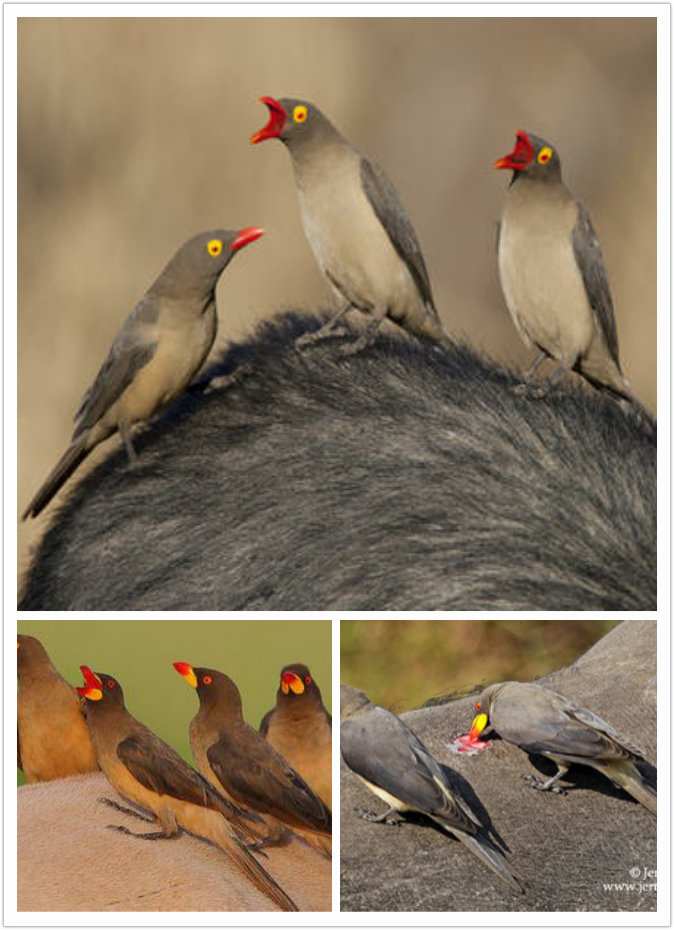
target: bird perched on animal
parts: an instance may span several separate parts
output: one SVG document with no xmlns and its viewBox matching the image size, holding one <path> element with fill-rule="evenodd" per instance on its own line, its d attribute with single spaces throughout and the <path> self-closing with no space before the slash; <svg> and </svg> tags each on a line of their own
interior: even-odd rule
<svg viewBox="0 0 674 930">
<path fill-rule="evenodd" d="M 275 707 L 266 713 L 260 725 L 260 733 L 299 774 L 328 807 L 332 807 L 332 736 L 331 717 L 324 705 L 320 691 L 308 667 L 299 663 L 284 666 L 281 672 Z"/>
<path fill-rule="evenodd" d="M 340 736 L 341 752 L 345 763 L 373 793 L 384 801 L 388 809 L 378 817 L 369 815 L 365 818 L 377 822 L 387 821 L 393 812 L 418 812 L 427 816 L 457 838 L 486 865 L 514 890 L 523 891 L 518 879 L 503 856 L 478 831 L 479 821 L 455 785 L 451 784 L 447 774 L 416 735 L 398 717 L 382 707 L 372 703 L 364 692 L 343 684 L 340 690 Z"/>
<path fill-rule="evenodd" d="M 130 461 L 134 463 L 136 456 L 132 441 L 132 429 L 135 424 L 147 422 L 180 395 L 200 368 L 213 344 L 217 329 L 215 289 L 220 276 L 237 251 L 263 234 L 261 228 L 249 227 L 238 231 L 218 229 L 199 234 L 183 244 L 126 319 L 94 381 L 86 393 L 74 418 L 75 426 L 70 445 L 25 509 L 22 519 L 39 514 L 95 446 L 117 431 L 121 434 Z"/>
<path fill-rule="evenodd" d="M 263 815 L 272 832 L 272 842 L 284 843 L 289 839 L 288 828 L 316 840 L 314 844 L 326 851 L 324 841 L 331 839 L 331 812 L 300 776 L 259 733 L 244 721 L 240 692 L 233 680 L 221 672 L 207 668 L 194 668 L 186 662 L 175 662 L 174 668 L 198 694 L 199 710 L 190 725 L 190 744 L 199 772 L 235 803 Z"/>
<path fill-rule="evenodd" d="M 563 182 L 559 154 L 550 142 L 523 130 L 517 130 L 515 150 L 493 163 L 495 168 L 513 170 L 512 179 L 507 193 L 500 223 L 497 248 L 499 273 L 504 297 L 514 325 L 526 345 L 539 349 L 539 354 L 526 373 L 528 378 L 548 356 L 560 363 L 555 379 L 568 370 L 576 371 L 595 387 L 626 399 L 642 409 L 620 367 L 617 332 L 612 299 L 600 245 L 585 206 L 574 198 Z"/>
<path fill-rule="evenodd" d="M 365 348 L 375 337 L 383 320 L 388 318 L 412 334 L 429 339 L 443 346 L 452 346 L 452 341 L 444 331 L 434 303 L 429 277 L 420 246 L 411 223 L 394 187 L 380 167 L 352 147 L 323 113 L 312 103 L 300 99 L 261 97 L 271 113 L 268 124 L 252 136 L 252 143 L 278 138 L 284 143 L 291 157 L 298 191 L 301 217 L 306 236 L 324 275 L 342 303 L 341 309 L 317 332 L 305 335 L 298 340 L 297 347 L 305 347 L 324 338 L 348 335 L 348 329 L 336 326 L 350 309 L 360 310 L 370 318 L 367 328 L 358 338 L 342 347 L 342 352 L 353 353 Z"/>
<path fill-rule="evenodd" d="M 119 831 L 142 839 L 157 839 L 177 836 L 181 829 L 213 842 L 251 882 L 283 911 L 296 911 L 297 906 L 252 855 L 244 840 L 258 841 L 259 819 L 238 808 L 223 797 L 167 744 L 129 713 L 125 706 L 122 688 L 111 676 L 80 666 L 86 684 L 77 690 L 87 700 L 87 721 L 100 766 L 112 785 L 122 796 L 152 814 L 160 826 L 160 831 L 136 834 L 121 826 L 115 827 Z"/>
<path fill-rule="evenodd" d="M 51 780 L 98 770 L 98 763 L 76 690 L 58 672 L 41 642 L 33 636 L 20 633 L 17 637 L 17 676 L 18 680 L 17 701 L 18 762 L 28 783 Z"/>
<path fill-rule="evenodd" d="M 624 741 L 613 727 L 589 710 L 562 695 L 538 685 L 511 681 L 491 685 L 481 693 L 476 703 L 477 713 L 469 733 L 472 739 L 477 738 L 488 724 L 505 740 L 528 752 L 541 754 L 553 760 L 558 766 L 558 772 L 545 782 L 529 776 L 532 786 L 540 790 L 558 790 L 553 787 L 574 762 L 591 766 L 630 794 L 650 811 L 656 814 L 657 798 L 656 791 L 646 783 L 634 763 L 643 760 L 642 752 Z"/>
</svg>

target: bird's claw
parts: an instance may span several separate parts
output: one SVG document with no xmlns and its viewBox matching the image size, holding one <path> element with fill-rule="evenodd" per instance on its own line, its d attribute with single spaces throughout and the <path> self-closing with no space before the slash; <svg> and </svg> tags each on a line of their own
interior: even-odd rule
<svg viewBox="0 0 674 930">
<path fill-rule="evenodd" d="M 530 787 L 538 790 L 549 791 L 553 793 L 564 795 L 566 794 L 566 790 L 562 786 L 556 785 L 552 785 L 546 788 L 546 783 L 543 782 L 535 776 L 530 774 L 523 774 L 523 779 L 529 783 Z"/>
<path fill-rule="evenodd" d="M 360 807 L 355 807 L 354 809 L 359 815 L 363 819 L 369 822 L 383 823 L 387 825 L 396 826 L 400 826 L 400 822 L 398 819 L 390 818 L 385 818 L 383 819 L 372 811 L 367 811 Z"/>
</svg>

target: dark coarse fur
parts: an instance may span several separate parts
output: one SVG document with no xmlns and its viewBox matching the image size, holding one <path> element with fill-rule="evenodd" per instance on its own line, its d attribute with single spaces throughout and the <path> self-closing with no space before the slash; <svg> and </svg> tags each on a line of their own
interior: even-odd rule
<svg viewBox="0 0 674 930">
<path fill-rule="evenodd" d="M 298 353 L 294 339 L 323 320 L 290 313 L 262 325 L 250 342 L 233 346 L 211 374 L 224 376 L 243 364 L 247 373 L 230 385 L 203 394 L 192 390 L 136 441 L 139 463 L 131 468 L 122 447 L 76 486 L 45 536 L 33 560 L 20 608 L 25 610 L 218 609 L 353 609 L 644 610 L 656 607 L 656 438 L 614 402 L 582 387 L 558 388 L 541 399 L 515 390 L 519 378 L 464 347 L 447 350 L 396 335 L 381 335 L 370 349 L 352 357 L 340 356 L 338 339 Z"/>
</svg>

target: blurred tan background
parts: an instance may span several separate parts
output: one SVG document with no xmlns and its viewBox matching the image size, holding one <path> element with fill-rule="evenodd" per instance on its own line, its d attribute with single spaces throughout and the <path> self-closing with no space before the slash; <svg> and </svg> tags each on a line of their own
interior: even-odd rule
<svg viewBox="0 0 674 930">
<path fill-rule="evenodd" d="M 277 141 L 251 147 L 248 137 L 268 120 L 260 95 L 305 97 L 319 104 L 352 143 L 380 162 L 398 189 L 420 238 L 444 325 L 500 361 L 522 368 L 532 359 L 515 334 L 500 294 L 495 263 L 495 229 L 509 177 L 490 168 L 493 160 L 513 149 L 515 128 L 527 128 L 558 145 L 568 186 L 589 208 L 602 243 L 616 308 L 623 366 L 638 395 L 654 410 L 656 373 L 656 19 L 353 19 L 19 19 L 18 40 L 19 265 L 18 269 L 19 513 L 68 443 L 77 404 L 96 373 L 123 319 L 184 239 L 212 226 L 263 225 L 268 234 L 236 258 L 219 285 L 220 345 L 249 331 L 257 321 L 290 307 L 334 304 L 302 233 L 288 154 Z M 29 546 L 42 533 L 54 506 L 44 516 L 19 527 L 19 571 L 26 567 Z"/>
<path fill-rule="evenodd" d="M 494 682 L 509 680 L 530 681 L 565 667 L 585 652 L 621 621 L 611 620 L 369 620 L 345 620 L 340 623 L 340 681 L 366 691 L 372 701 L 399 713 L 420 706 L 430 700 L 450 694 L 462 696 Z"/>
</svg>

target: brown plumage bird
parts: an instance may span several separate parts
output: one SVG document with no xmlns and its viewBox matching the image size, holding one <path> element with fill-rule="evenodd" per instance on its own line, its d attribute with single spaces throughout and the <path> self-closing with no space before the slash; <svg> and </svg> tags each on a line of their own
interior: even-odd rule
<svg viewBox="0 0 674 930">
<path fill-rule="evenodd" d="M 656 791 L 646 783 L 634 763 L 643 760 L 642 752 L 622 739 L 613 727 L 589 710 L 562 695 L 541 686 L 529 683 L 504 682 L 491 685 L 481 693 L 476 703 L 477 713 L 469 735 L 475 740 L 489 723 L 503 739 L 530 753 L 537 753 L 552 759 L 558 766 L 558 772 L 544 783 L 533 777 L 527 779 L 539 790 L 558 790 L 553 787 L 574 762 L 591 766 L 627 792 L 654 814 L 658 811 Z"/>
<path fill-rule="evenodd" d="M 215 289 L 220 276 L 238 250 L 263 235 L 263 229 L 251 227 L 237 231 L 220 229 L 201 233 L 183 244 L 126 319 L 94 381 L 87 391 L 75 416 L 75 428 L 69 446 L 24 511 L 22 519 L 38 515 L 93 449 L 117 430 L 121 434 L 130 461 L 136 461 L 131 430 L 135 424 L 147 422 L 183 392 L 202 365 L 215 339 L 217 328 Z"/>
<path fill-rule="evenodd" d="M 275 840 L 282 843 L 287 836 L 287 828 L 322 839 L 331 837 L 331 812 L 286 760 L 278 754 L 262 736 L 244 721 L 240 692 L 231 678 L 218 671 L 206 668 L 194 668 L 185 662 L 175 662 L 174 667 L 197 692 L 200 704 L 199 711 L 190 724 L 190 745 L 199 770 L 206 778 L 234 802 L 263 815 L 271 827 Z"/>
<path fill-rule="evenodd" d="M 223 797 L 170 747 L 126 710 L 122 690 L 118 682 L 109 675 L 92 672 L 87 666 L 81 666 L 86 685 L 77 690 L 87 700 L 87 721 L 100 766 L 115 789 L 124 797 L 153 815 L 161 828 L 159 832 L 135 834 L 124 827 L 116 827 L 119 831 L 142 838 L 153 839 L 178 835 L 181 829 L 213 842 L 258 889 L 284 911 L 297 911 L 297 906 L 252 855 L 240 837 L 256 840 L 256 818 L 238 808 Z"/>
<path fill-rule="evenodd" d="M 29 783 L 56 779 L 98 770 L 98 763 L 76 690 L 58 672 L 40 641 L 33 636 L 18 634 L 17 639 L 17 674 L 18 680 L 17 703 L 18 763 Z"/>
<path fill-rule="evenodd" d="M 299 663 L 285 666 L 280 673 L 280 680 L 275 707 L 266 713 L 260 725 L 260 732 L 277 751 L 284 757 L 328 807 L 332 807 L 332 738 L 331 717 L 323 703 L 320 691 L 307 666 Z"/>
</svg>

